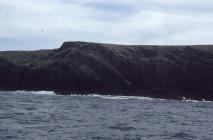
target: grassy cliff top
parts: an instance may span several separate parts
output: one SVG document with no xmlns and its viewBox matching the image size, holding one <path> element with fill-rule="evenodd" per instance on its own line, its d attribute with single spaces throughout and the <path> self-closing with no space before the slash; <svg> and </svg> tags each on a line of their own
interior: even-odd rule
<svg viewBox="0 0 213 140">
<path fill-rule="evenodd" d="M 139 47 L 150 48 L 177 48 L 188 47 L 197 49 L 209 52 L 209 53 L 213 53 L 213 45 L 126 45 L 118 44 L 120 45 L 113 44 L 95 43 L 89 42 L 85 42 L 78 41 L 74 42 L 64 42 L 61 48 L 57 49 L 30 51 L 0 51 L 0 58 L 10 62 L 16 65 L 25 66 L 33 66 L 31 67 L 37 66 L 41 66 L 49 61 L 52 55 L 60 54 L 64 54 L 62 52 L 68 48 L 76 47 L 78 48 L 79 47 L 86 46 L 90 48 L 88 49 L 97 49 L 101 46 L 103 46 L 103 47 L 115 50 L 123 51 L 126 49 L 122 49 L 122 47 L 132 49 L 130 48 L 134 49 L 134 47 L 141 48 Z M 97 47 L 91 47 L 93 46 L 99 46 Z"/>
<path fill-rule="evenodd" d="M 33 65 L 43 65 L 41 64 L 45 61 L 42 60 L 46 60 L 53 50 L 39 50 L 37 51 L 4 51 L 0 52 L 0 58 L 2 58 L 17 65 L 23 65 L 25 66 L 30 65 L 28 66 Z"/>
</svg>

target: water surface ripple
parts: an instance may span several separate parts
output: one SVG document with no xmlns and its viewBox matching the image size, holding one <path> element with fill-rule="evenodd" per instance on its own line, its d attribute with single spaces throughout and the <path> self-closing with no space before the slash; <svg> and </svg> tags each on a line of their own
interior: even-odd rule
<svg viewBox="0 0 213 140">
<path fill-rule="evenodd" d="M 61 96 L 53 95 L 49 92 L 40 92 L 36 94 L 29 92 L 19 91 L 21 92 L 0 92 L 0 140 L 24 140 L 22 139 L 30 140 L 90 140 L 121 140 L 125 139 L 130 140 L 141 140 L 145 139 L 154 140 L 159 140 L 163 139 L 172 140 L 211 140 L 213 137 L 213 102 L 180 101 L 170 100 L 164 100 L 147 98 L 109 96 L 101 96 L 97 95 L 89 96 Z"/>
</svg>

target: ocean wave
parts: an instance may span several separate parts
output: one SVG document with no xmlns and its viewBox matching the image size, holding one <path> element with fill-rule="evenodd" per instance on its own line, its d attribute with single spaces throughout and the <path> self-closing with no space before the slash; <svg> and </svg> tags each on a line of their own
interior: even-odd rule
<svg viewBox="0 0 213 140">
<path fill-rule="evenodd" d="M 26 93 L 36 94 L 41 95 L 55 95 L 54 91 L 31 91 L 27 92 L 29 91 L 23 91 Z"/>
<path fill-rule="evenodd" d="M 132 96 L 125 96 L 111 95 L 107 95 L 93 94 L 83 95 L 73 94 L 69 95 L 72 96 L 80 96 L 84 97 L 83 96 L 90 97 L 94 97 L 98 98 L 96 97 L 100 98 L 114 100 L 124 100 L 133 99 L 148 100 L 156 100 L 154 98 L 146 97 Z M 165 99 L 161 99 L 159 100 L 163 100 Z"/>
<path fill-rule="evenodd" d="M 148 100 L 171 100 L 173 99 L 169 99 L 153 98 L 149 97 L 133 96 L 127 96 L 111 95 L 104 95 L 96 93 L 96 94 L 87 93 L 81 94 L 77 94 L 73 93 L 72 95 L 72 93 L 69 95 L 57 95 L 58 96 L 69 96 L 86 97 L 92 97 L 105 99 L 114 100 L 126 100 L 131 99 Z M 46 95 L 56 95 L 55 93 L 54 91 L 28 91 L 22 90 L 19 90 L 15 91 L 0 91 L 0 93 L 6 93 L 23 94 L 29 94 Z M 208 103 L 213 101 L 208 101 L 203 99 L 202 101 L 198 100 L 187 99 L 183 97 L 184 98 L 180 101 L 187 102 L 195 102 L 193 103 L 201 102 Z"/>
<path fill-rule="evenodd" d="M 213 101 L 209 101 L 203 100 L 202 101 L 198 100 L 186 99 L 180 101 L 189 102 L 195 102 L 193 103 L 201 102 L 208 103 Z"/>
<path fill-rule="evenodd" d="M 4 93 L 8 93 L 21 94 L 31 94 L 44 95 L 55 95 L 54 91 L 28 91 L 22 90 L 18 90 L 16 91 L 3 91 Z"/>
<path fill-rule="evenodd" d="M 208 101 L 203 99 L 202 101 L 198 100 L 186 99 L 178 100 L 170 99 L 154 98 L 149 97 L 137 96 L 125 96 L 113 95 L 109 95 L 93 94 L 85 94 L 87 95 L 81 94 L 83 95 L 77 94 L 70 94 L 70 96 L 74 96 L 87 97 L 96 97 L 105 99 L 116 100 L 125 100 L 132 99 L 147 100 L 158 100 L 162 101 L 166 100 L 177 101 L 192 102 L 201 102 L 208 103 L 213 101 Z"/>
</svg>

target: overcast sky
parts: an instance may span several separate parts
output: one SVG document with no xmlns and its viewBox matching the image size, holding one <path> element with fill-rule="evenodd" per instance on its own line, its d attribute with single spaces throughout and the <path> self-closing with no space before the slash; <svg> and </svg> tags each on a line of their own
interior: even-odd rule
<svg viewBox="0 0 213 140">
<path fill-rule="evenodd" d="M 65 41 L 82 41 L 128 44 L 213 44 L 213 0 L 0 0 L 0 50 L 20 50 L 58 48 Z"/>
</svg>

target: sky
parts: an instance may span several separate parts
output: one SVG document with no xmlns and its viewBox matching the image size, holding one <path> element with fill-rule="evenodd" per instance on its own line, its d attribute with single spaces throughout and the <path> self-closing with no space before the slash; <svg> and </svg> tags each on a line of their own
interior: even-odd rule
<svg viewBox="0 0 213 140">
<path fill-rule="evenodd" d="M 213 0 L 0 0 L 0 50 L 35 50 L 42 49 L 59 48 L 64 41 L 82 41 L 119 44 L 138 44 L 145 45 L 149 44 L 172 45 L 201 44 L 213 44 Z"/>
</svg>

